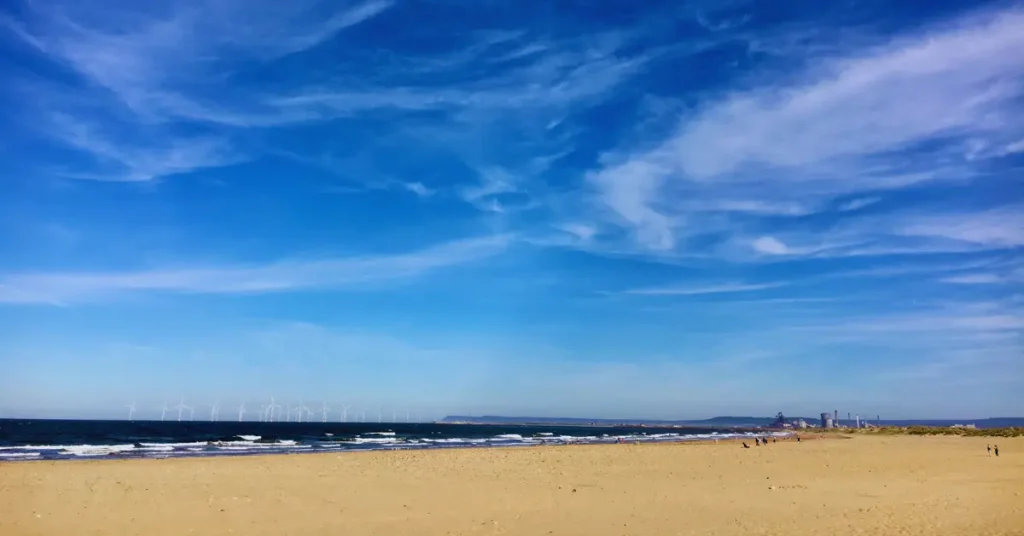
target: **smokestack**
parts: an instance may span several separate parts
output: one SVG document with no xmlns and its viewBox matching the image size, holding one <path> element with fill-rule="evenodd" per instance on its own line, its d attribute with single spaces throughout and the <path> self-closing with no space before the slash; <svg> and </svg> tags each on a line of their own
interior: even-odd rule
<svg viewBox="0 0 1024 536">
<path fill-rule="evenodd" d="M 833 419 L 835 428 L 836 427 L 839 427 L 838 412 L 837 408 L 835 411 L 834 409 L 834 419 Z"/>
</svg>

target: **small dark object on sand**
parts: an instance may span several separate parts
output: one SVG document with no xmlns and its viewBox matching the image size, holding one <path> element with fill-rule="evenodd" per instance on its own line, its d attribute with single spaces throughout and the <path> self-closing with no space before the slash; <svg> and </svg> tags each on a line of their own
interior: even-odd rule
<svg viewBox="0 0 1024 536">
<path fill-rule="evenodd" d="M 744 442 L 742 444 L 743 448 L 748 449 L 750 448 L 749 445 Z"/>
</svg>

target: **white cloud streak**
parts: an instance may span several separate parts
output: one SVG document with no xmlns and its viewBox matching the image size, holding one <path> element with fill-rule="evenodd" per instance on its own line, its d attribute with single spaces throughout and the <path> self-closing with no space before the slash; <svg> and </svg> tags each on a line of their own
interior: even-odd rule
<svg viewBox="0 0 1024 536">
<path fill-rule="evenodd" d="M 813 75 L 819 79 L 806 85 L 742 94 L 706 108 L 695 120 L 687 123 L 673 145 L 684 173 L 695 178 L 713 178 L 753 162 L 786 168 L 805 166 L 838 158 L 878 153 L 946 133 L 1006 128 L 1005 124 L 985 118 L 1019 94 L 1018 78 L 1024 74 L 1024 67 L 1012 53 L 1024 46 L 1024 13 L 1011 11 L 957 28 L 889 45 L 865 55 L 833 63 Z"/>
<path fill-rule="evenodd" d="M 233 89 L 224 74 L 228 60 L 266 61 L 316 47 L 346 28 L 365 22 L 385 12 L 393 3 L 389 0 L 373 0 L 326 12 L 316 1 L 253 4 L 231 0 L 213 3 L 189 1 L 175 5 L 171 11 L 158 14 L 138 6 L 105 5 L 100 18 L 94 11 L 72 3 L 30 4 L 24 24 L 4 21 L 24 42 L 80 75 L 87 84 L 72 93 L 48 85 L 49 98 L 37 101 L 52 120 L 37 122 L 44 133 L 72 148 L 90 154 L 99 162 L 99 170 L 64 174 L 71 177 L 107 180 L 141 181 L 240 162 L 251 158 L 227 143 L 226 136 L 187 135 L 169 125 L 184 119 L 231 125 L 260 123 L 259 118 L 239 106 L 255 105 L 252 95 Z M 267 118 L 270 123 L 306 118 Z"/>
<path fill-rule="evenodd" d="M 860 210 L 861 209 L 877 203 L 882 199 L 878 197 L 864 197 L 853 199 L 839 205 L 838 210 L 845 212 Z"/>
<path fill-rule="evenodd" d="M 224 140 L 210 137 L 186 139 L 156 139 L 143 141 L 148 145 L 139 144 L 140 140 L 113 141 L 93 125 L 63 114 L 55 114 L 51 119 L 53 128 L 50 132 L 71 147 L 81 150 L 91 155 L 99 165 L 100 171 L 90 173 L 72 172 L 62 174 L 74 178 L 120 181 L 146 181 L 207 168 L 221 167 L 249 159 L 236 151 Z"/>
<path fill-rule="evenodd" d="M 771 255 L 785 255 L 790 253 L 789 247 L 774 237 L 767 236 L 756 239 L 751 246 L 758 252 Z"/>
<path fill-rule="evenodd" d="M 876 201 L 864 192 L 902 188 L 937 180 L 965 180 L 973 175 L 966 159 L 933 152 L 914 153 L 922 143 L 968 138 L 1008 144 L 1019 139 L 1024 127 L 1008 118 L 1019 115 L 1024 86 L 1024 64 L 1015 58 L 1024 46 L 1024 12 L 1011 9 L 960 20 L 956 23 L 837 57 L 820 58 L 799 76 L 780 75 L 776 82 L 714 98 L 680 121 L 676 130 L 651 149 L 636 152 L 620 151 L 605 158 L 604 166 L 587 175 L 597 197 L 619 225 L 629 229 L 639 247 L 655 252 L 672 251 L 684 237 L 729 227 L 694 210 L 692 200 L 698 199 L 720 213 L 737 212 L 765 216 L 765 206 L 826 207 L 831 199 L 856 193 L 862 196 L 837 207 L 842 211 L 855 211 Z M 917 236 L 938 234 L 919 226 L 908 226 L 902 233 Z M 778 254 L 787 241 L 777 237 L 766 252 Z M 1004 246 L 1017 242 L 1011 230 L 1001 241 Z M 960 237 L 970 239 L 976 235 L 965 232 Z"/>
<path fill-rule="evenodd" d="M 986 284 L 997 284 L 1005 282 L 1003 278 L 995 274 L 978 273 L 980 274 L 970 274 L 948 277 L 940 279 L 940 281 L 945 283 L 969 285 Z"/>
<path fill-rule="evenodd" d="M 975 213 L 922 216 L 900 226 L 896 232 L 901 235 L 944 239 L 994 248 L 1019 247 L 1024 245 L 1024 206 L 1017 205 Z"/>
<path fill-rule="evenodd" d="M 451 242 L 406 254 L 363 256 L 317 260 L 287 260 L 261 265 L 239 265 L 101 273 L 8 274 L 0 277 L 0 303 L 59 304 L 98 300 L 127 293 L 144 292 L 167 292 L 197 294 L 253 294 L 314 289 L 340 289 L 369 283 L 411 278 L 443 268 L 477 261 L 497 254 L 504 250 L 512 237 L 502 235 Z"/>
<path fill-rule="evenodd" d="M 735 283 L 698 287 L 666 287 L 644 288 L 632 289 L 621 292 L 621 294 L 630 295 L 653 296 L 687 296 L 721 294 L 726 294 L 757 291 L 782 287 L 788 283 L 776 282 L 774 283 L 748 284 L 740 283 Z"/>
</svg>

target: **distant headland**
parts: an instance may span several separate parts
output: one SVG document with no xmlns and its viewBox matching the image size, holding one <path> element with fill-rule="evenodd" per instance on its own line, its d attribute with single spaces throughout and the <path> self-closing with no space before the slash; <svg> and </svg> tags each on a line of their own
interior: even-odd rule
<svg viewBox="0 0 1024 536">
<path fill-rule="evenodd" d="M 494 416 L 490 415 L 478 416 L 451 415 L 436 422 L 440 424 L 505 425 L 578 426 L 588 426 L 605 427 L 612 426 L 635 427 L 689 427 L 728 428 L 760 428 L 773 426 L 779 422 L 779 417 L 721 416 L 698 420 L 617 419 L 553 417 Z M 1024 427 L 1024 417 L 1000 417 L 996 418 L 966 419 L 922 419 L 896 420 L 874 419 L 863 422 L 872 426 L 893 426 L 897 427 L 918 426 L 950 427 L 960 425 L 986 429 L 991 428 Z M 818 426 L 819 418 L 803 417 L 786 417 L 784 422 L 791 423 L 803 421 L 811 428 Z"/>
</svg>

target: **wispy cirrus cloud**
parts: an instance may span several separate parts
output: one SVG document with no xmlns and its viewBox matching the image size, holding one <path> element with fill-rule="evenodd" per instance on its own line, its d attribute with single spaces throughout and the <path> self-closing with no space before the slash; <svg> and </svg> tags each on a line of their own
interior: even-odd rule
<svg viewBox="0 0 1024 536">
<path fill-rule="evenodd" d="M 1005 279 L 995 274 L 985 273 L 976 273 L 946 277 L 939 280 L 946 283 L 970 285 L 981 284 L 996 284 L 1004 282 Z"/>
<path fill-rule="evenodd" d="M 65 176 L 131 181 L 146 180 L 254 159 L 263 154 L 266 143 L 252 143 L 269 130 L 343 120 L 408 118 L 396 132 L 416 133 L 403 144 L 447 137 L 442 149 L 477 170 L 522 165 L 534 174 L 537 163 L 571 149 L 565 136 L 551 131 L 579 109 L 596 104 L 646 66 L 649 53 L 625 53 L 632 29 L 585 36 L 545 36 L 527 29 L 475 30 L 438 37 L 428 28 L 415 34 L 426 42 L 445 42 L 447 46 L 424 53 L 357 40 L 346 45 L 328 71 L 285 69 L 268 84 L 248 84 L 249 77 L 266 77 L 297 54 L 310 53 L 346 36 L 345 30 L 386 17 L 404 7 L 389 0 L 365 0 L 341 4 L 308 0 L 288 4 L 190 0 L 165 10 L 115 4 L 105 5 L 101 16 L 72 2 L 26 5 L 23 20 L 2 19 L 24 43 L 79 77 L 82 85 L 46 85 L 49 98 L 36 102 L 42 113 L 63 118 L 38 125 L 50 137 L 97 160 L 96 169 L 80 170 Z M 404 190 L 425 198 L 443 186 L 418 179 L 395 177 L 355 183 L 356 188 Z M 351 151 L 383 153 L 391 149 L 374 146 L 374 139 L 360 139 L 342 157 L 294 144 L 306 161 L 329 157 L 339 165 L 350 161 Z M 391 169 L 377 169 L 374 176 L 392 175 Z M 485 201 L 489 210 L 499 207 L 493 198 Z M 35 81 L 26 93 L 43 87 Z M 86 128 L 94 135 L 80 136 Z"/>
<path fill-rule="evenodd" d="M 843 203 L 838 206 L 838 210 L 845 212 L 854 211 L 873 205 L 881 201 L 881 197 L 859 197 Z"/>
<path fill-rule="evenodd" d="M 831 199 L 860 195 L 838 206 L 840 211 L 854 212 L 875 202 L 874 191 L 910 188 L 938 180 L 953 181 L 973 180 L 975 160 L 968 159 L 963 148 L 968 139 L 1007 144 L 1020 138 L 1022 126 L 1005 119 L 1019 114 L 1024 65 L 1011 59 L 1023 43 L 1024 12 L 1013 8 L 973 15 L 908 35 L 874 41 L 873 45 L 809 59 L 803 72 L 761 76 L 760 86 L 713 97 L 681 120 L 669 136 L 641 151 L 623 149 L 609 153 L 602 166 L 589 173 L 588 181 L 613 222 L 630 232 L 639 248 L 660 253 L 684 246 L 687 238 L 707 232 L 735 232 L 738 221 L 728 213 L 745 213 L 744 228 L 758 225 L 757 217 L 794 216 L 825 209 Z M 771 235 L 752 244 L 759 252 L 776 255 L 821 250 Z M 938 236 L 921 225 L 907 225 L 900 236 Z M 710 210 L 701 212 L 687 206 L 700 199 Z M 765 207 L 798 206 L 803 210 L 765 211 Z"/>
<path fill-rule="evenodd" d="M 19 34 L 38 49 L 109 91 L 132 110 L 151 119 L 196 115 L 201 110 L 218 108 L 203 102 L 194 86 L 203 84 L 226 92 L 222 77 L 215 75 L 225 62 L 247 57 L 268 60 L 312 48 L 332 38 L 340 31 L 378 16 L 392 6 L 391 0 L 370 0 L 338 9 L 315 1 L 305 0 L 288 4 L 262 3 L 258 9 L 247 3 L 231 0 L 217 3 L 194 1 L 182 3 L 168 12 L 108 4 L 101 18 L 75 2 L 30 6 L 28 24 L 19 28 Z M 118 25 L 125 25 L 132 30 L 119 30 Z"/>
<path fill-rule="evenodd" d="M 46 99 L 35 99 L 36 112 L 53 119 L 35 122 L 44 134 L 70 148 L 89 154 L 98 162 L 94 169 L 61 174 L 72 177 L 108 180 L 141 181 L 249 160 L 252 156 L 238 147 L 226 132 L 178 125 L 192 120 L 228 126 L 248 113 L 239 108 L 252 100 L 254 96 L 231 85 L 225 73 L 236 69 L 241 62 L 267 62 L 321 45 L 341 31 L 374 18 L 393 6 L 390 0 L 371 0 L 339 8 L 307 0 L 286 5 L 262 2 L 259 7 L 232 0 L 216 3 L 193 1 L 177 4 L 169 11 L 151 7 L 109 4 L 98 10 L 70 2 L 25 5 L 25 16 L 19 23 L 5 18 L 3 23 L 32 48 L 78 75 L 83 83 L 77 86 L 32 84 L 24 91 L 45 94 Z"/>
<path fill-rule="evenodd" d="M 972 213 L 955 213 L 920 216 L 897 227 L 896 233 L 905 236 L 935 238 L 993 248 L 1007 248 L 1024 246 L 1024 205 L 1013 205 Z"/>
<path fill-rule="evenodd" d="M 676 286 L 656 287 L 629 289 L 621 292 L 620 294 L 642 296 L 688 296 L 743 293 L 782 287 L 789 284 L 784 282 L 774 282 L 770 283 L 731 283 L 702 286 Z"/>
<path fill-rule="evenodd" d="M 0 275 L 0 303 L 59 304 L 98 300 L 131 293 L 162 292 L 197 294 L 254 294 L 315 289 L 337 289 L 372 283 L 411 278 L 447 267 L 478 261 L 498 254 L 505 249 L 511 238 L 505 234 L 451 242 L 408 253 L 399 254 L 320 259 L 290 259 L 258 265 L 228 265 L 119 272 L 91 272 L 8 274 Z"/>
<path fill-rule="evenodd" d="M 980 253 L 1014 249 L 1024 246 L 1024 207 L 1016 204 L 976 211 L 950 210 L 941 212 L 906 209 L 901 212 L 844 220 L 825 232 L 804 230 L 757 238 L 750 243 L 752 250 L 761 255 L 776 256 L 828 258 L 939 253 Z"/>
<path fill-rule="evenodd" d="M 112 140 L 95 125 L 65 114 L 55 114 L 50 117 L 51 132 L 69 146 L 87 153 L 95 159 L 97 166 L 94 171 L 85 172 L 69 170 L 58 171 L 61 175 L 74 178 L 120 181 L 146 181 L 202 169 L 220 167 L 244 161 L 249 158 L 236 150 L 224 139 L 212 137 L 181 139 L 152 137 L 143 141 L 135 138 Z"/>
</svg>

